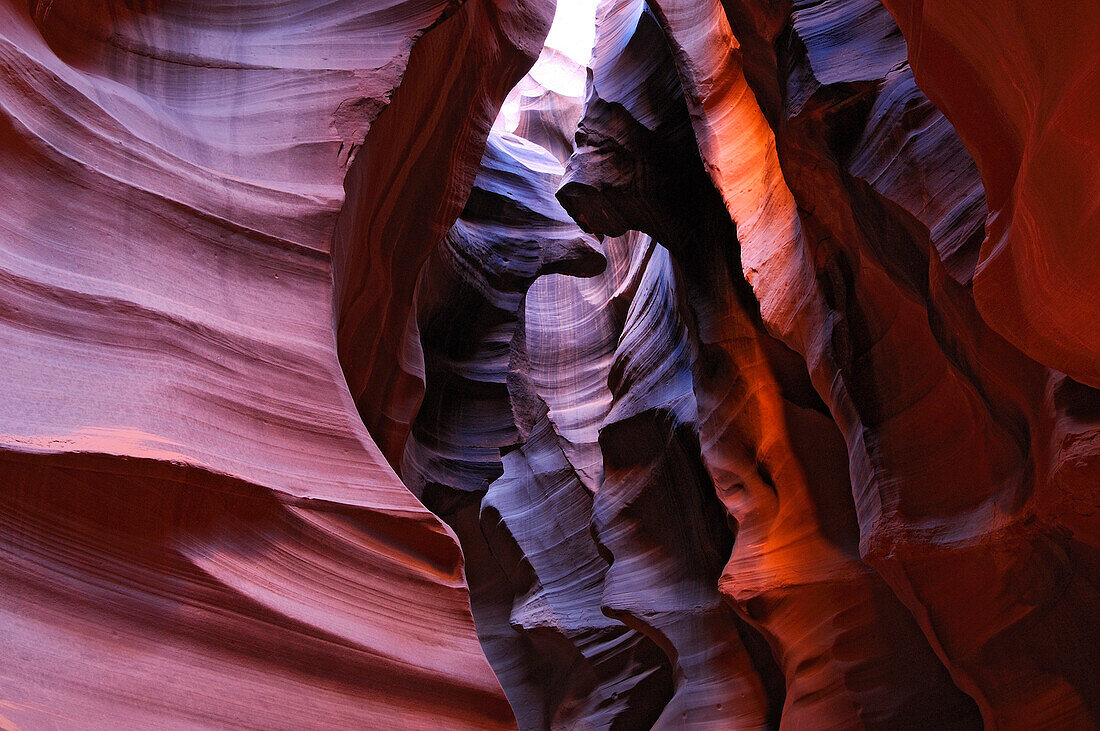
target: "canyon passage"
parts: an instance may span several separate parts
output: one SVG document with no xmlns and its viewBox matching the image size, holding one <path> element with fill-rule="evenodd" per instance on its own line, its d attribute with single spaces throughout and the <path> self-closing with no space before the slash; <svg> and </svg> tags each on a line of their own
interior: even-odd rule
<svg viewBox="0 0 1100 731">
<path fill-rule="evenodd" d="M 0 728 L 1089 729 L 1100 727 L 1100 55 L 1100 3 L 934 0 L 0 0 L 0 616 Z"/>
</svg>

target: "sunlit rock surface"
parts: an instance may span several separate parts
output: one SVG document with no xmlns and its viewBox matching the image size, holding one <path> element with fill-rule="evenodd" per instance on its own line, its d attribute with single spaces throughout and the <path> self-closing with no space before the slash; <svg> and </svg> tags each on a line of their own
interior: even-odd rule
<svg viewBox="0 0 1100 731">
<path fill-rule="evenodd" d="M 811 380 L 846 441 L 862 559 L 882 577 L 913 616 L 956 686 L 974 699 L 987 726 L 1088 725 L 1095 722 L 1095 679 L 1092 666 L 1097 598 L 1091 556 L 1095 547 L 1096 461 L 1096 413 L 1091 389 L 1031 360 L 999 336 L 985 319 L 970 283 L 980 231 L 976 173 L 942 118 L 912 86 L 901 37 L 875 3 L 794 4 L 788 25 L 753 3 L 731 3 L 701 11 L 697 3 L 662 2 L 655 6 L 676 59 L 703 160 L 737 227 L 743 273 L 755 293 L 766 328 L 805 358 Z M 776 48 L 775 75 L 759 72 L 771 63 L 739 63 L 749 48 Z M 1052 394 L 1070 388 L 1061 402 Z"/>
<path fill-rule="evenodd" d="M 1096 516 L 1100 483 L 1100 267 L 1096 242 L 1098 72 L 1095 4 L 882 0 L 566 0 L 551 2 L 103 2 L 0 0 L 0 338 L 5 377 L 0 405 L 0 727 L 716 728 L 1091 728 L 1100 723 Z"/>
</svg>

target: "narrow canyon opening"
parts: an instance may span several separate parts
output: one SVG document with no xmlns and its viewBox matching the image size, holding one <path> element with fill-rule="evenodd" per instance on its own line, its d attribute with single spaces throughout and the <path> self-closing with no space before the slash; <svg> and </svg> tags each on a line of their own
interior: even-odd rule
<svg viewBox="0 0 1100 731">
<path fill-rule="evenodd" d="M 796 3 L 755 16 L 739 1 L 723 4 L 720 19 L 738 35 L 737 57 L 721 82 L 696 78 L 692 31 L 669 35 L 671 8 L 634 0 L 562 1 L 540 56 L 504 99 L 460 215 L 419 270 L 400 368 L 424 388 L 397 450 L 389 429 L 371 429 L 406 484 L 460 539 L 478 638 L 522 728 L 769 727 L 979 726 L 990 701 L 928 617 L 939 590 L 912 584 L 926 559 L 909 559 L 907 534 L 881 522 L 888 512 L 917 524 L 1024 498 L 1016 481 L 966 475 L 985 487 L 955 490 L 953 481 L 895 493 L 876 477 L 888 462 L 905 471 L 892 426 L 931 389 L 899 362 L 875 354 L 883 339 L 899 338 L 930 372 L 947 371 L 947 391 L 931 397 L 983 403 L 958 450 L 1024 463 L 1029 432 L 977 371 L 973 309 L 966 296 L 982 239 L 985 202 L 975 165 L 942 115 L 920 92 L 905 61 L 905 42 L 884 7 L 864 3 L 838 6 L 843 24 L 813 4 Z M 812 296 L 775 304 L 799 277 Z M 722 97 L 729 110 L 709 117 L 706 94 Z M 791 318 L 818 322 L 814 334 Z"/>
<path fill-rule="evenodd" d="M 910 724 L 977 724 L 979 708 L 958 686 L 906 606 L 860 554 L 860 532 L 843 433 L 816 389 L 804 358 L 766 326 L 756 294 L 743 273 L 741 246 L 729 205 L 704 164 L 674 52 L 658 15 L 640 0 L 561 3 L 542 53 L 501 105 L 462 212 L 419 270 L 400 368 L 424 387 L 401 450 L 387 451 L 404 482 L 460 539 L 478 638 L 522 728 L 693 726 L 774 727 L 781 723 L 848 726 L 904 717 Z M 877 98 L 869 84 L 840 84 L 790 153 L 846 165 Z M 913 241 L 911 214 L 892 211 L 846 169 L 830 185 L 868 236 L 917 253 L 928 239 Z M 776 35 L 774 59 L 746 59 L 759 70 L 758 86 L 744 89 L 760 115 L 765 103 L 793 103 L 777 85 L 781 65 L 793 84 L 813 72 L 793 26 Z M 840 354 L 853 359 L 870 344 L 847 325 Z M 839 281 L 828 286 L 844 288 L 845 257 L 835 254 Z M 760 155 L 744 130 L 741 155 Z M 374 428 L 379 445 L 394 444 L 391 433 Z"/>
</svg>

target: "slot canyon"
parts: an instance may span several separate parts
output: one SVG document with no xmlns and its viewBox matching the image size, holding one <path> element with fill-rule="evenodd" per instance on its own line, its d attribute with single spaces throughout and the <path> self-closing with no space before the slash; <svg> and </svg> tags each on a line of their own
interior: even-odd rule
<svg viewBox="0 0 1100 731">
<path fill-rule="evenodd" d="M 1095 0 L 255 0 L 0 0 L 0 730 L 173 728 L 340 729 L 1100 729 L 1100 8 Z"/>
</svg>

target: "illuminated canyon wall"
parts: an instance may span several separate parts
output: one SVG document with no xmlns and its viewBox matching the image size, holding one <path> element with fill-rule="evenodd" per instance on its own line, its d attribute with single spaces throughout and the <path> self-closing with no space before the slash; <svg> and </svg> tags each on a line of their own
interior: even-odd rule
<svg viewBox="0 0 1100 731">
<path fill-rule="evenodd" d="M 238 727 L 247 728 L 1092 728 L 1100 724 L 1100 527 L 1100 133 L 1099 6 L 944 0 L 597 0 L 591 58 L 567 54 L 552 0 L 374 1 L 0 0 L 0 359 L 0 728 Z"/>
</svg>

